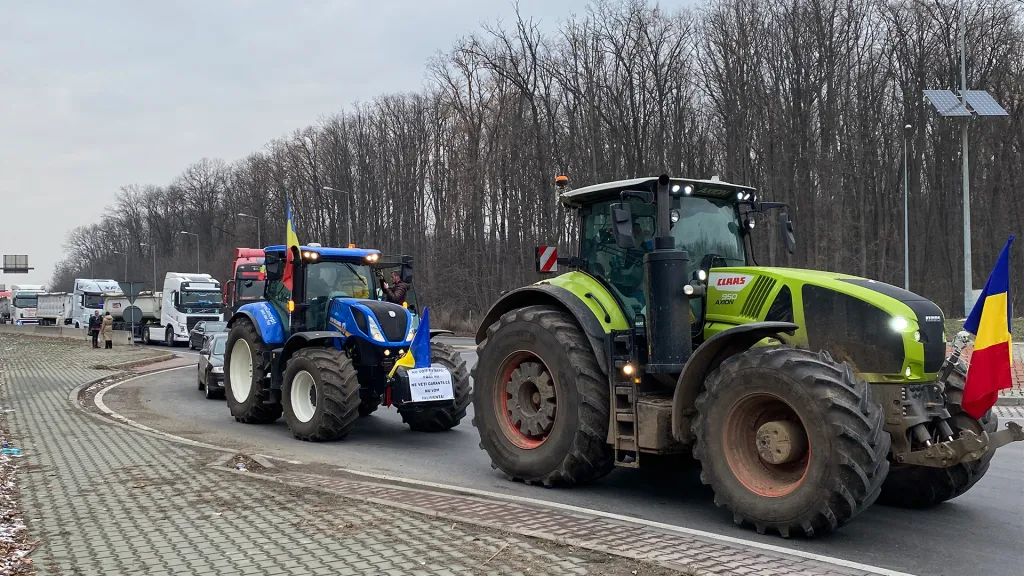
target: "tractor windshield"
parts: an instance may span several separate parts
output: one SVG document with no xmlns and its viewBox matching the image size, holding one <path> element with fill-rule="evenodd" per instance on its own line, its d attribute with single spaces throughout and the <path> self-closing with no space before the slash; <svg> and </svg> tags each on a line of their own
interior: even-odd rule
<svg viewBox="0 0 1024 576">
<path fill-rule="evenodd" d="M 646 311 L 643 263 L 644 254 L 653 250 L 653 242 L 656 226 L 656 206 L 632 197 L 629 201 L 632 214 L 635 248 L 624 249 L 617 246 L 613 237 L 609 212 L 610 207 L 617 199 L 599 202 L 587 207 L 583 217 L 581 253 L 589 273 L 604 280 L 624 305 L 627 314 L 642 313 Z M 746 265 L 746 256 L 740 229 L 738 214 L 734 203 L 723 199 L 685 196 L 679 199 L 679 220 L 672 225 L 671 232 L 678 246 L 689 253 L 688 278 L 697 270 L 703 257 L 708 254 L 715 254 L 723 258 L 728 265 Z M 695 318 L 699 317 L 703 300 L 693 299 L 691 305 Z"/>
<path fill-rule="evenodd" d="M 374 276 L 370 267 L 361 263 L 338 261 L 322 261 L 310 264 L 306 268 L 306 296 L 307 302 L 316 298 L 341 297 L 346 297 L 368 299 L 375 290 Z"/>
</svg>

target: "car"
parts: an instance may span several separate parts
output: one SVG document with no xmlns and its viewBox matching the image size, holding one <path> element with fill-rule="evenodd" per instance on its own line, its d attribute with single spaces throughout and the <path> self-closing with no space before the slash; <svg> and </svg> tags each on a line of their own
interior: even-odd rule
<svg viewBox="0 0 1024 576">
<path fill-rule="evenodd" d="M 198 365 L 198 389 L 204 391 L 207 399 L 223 398 L 224 392 L 224 355 L 228 333 L 212 333 L 204 342 L 200 354 Z"/>
<path fill-rule="evenodd" d="M 189 334 L 189 349 L 199 349 L 203 346 L 207 336 L 217 333 L 225 332 L 227 328 L 227 322 L 217 321 L 201 321 L 196 324 Z"/>
</svg>

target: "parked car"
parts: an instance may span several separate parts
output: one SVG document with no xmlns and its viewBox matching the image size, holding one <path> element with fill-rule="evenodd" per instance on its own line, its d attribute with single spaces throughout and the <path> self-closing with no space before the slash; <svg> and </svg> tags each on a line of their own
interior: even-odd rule
<svg viewBox="0 0 1024 576">
<path fill-rule="evenodd" d="M 226 332 L 227 328 L 227 323 L 222 321 L 201 321 L 196 324 L 189 334 L 189 349 L 198 349 L 202 348 L 207 337 L 212 334 Z"/>
<path fill-rule="evenodd" d="M 198 365 L 198 390 L 204 390 L 207 399 L 222 398 L 224 394 L 224 356 L 228 333 L 221 332 L 212 334 L 206 339 L 201 350 Z"/>
</svg>

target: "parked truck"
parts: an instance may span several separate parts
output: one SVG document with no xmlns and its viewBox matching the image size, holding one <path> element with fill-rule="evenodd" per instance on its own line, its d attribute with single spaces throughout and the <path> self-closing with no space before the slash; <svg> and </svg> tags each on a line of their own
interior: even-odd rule
<svg viewBox="0 0 1024 576">
<path fill-rule="evenodd" d="M 224 285 L 223 295 L 224 311 L 227 318 L 242 305 L 262 301 L 266 275 L 264 270 L 265 254 L 263 249 L 255 248 L 236 248 L 232 270 L 232 277 Z"/>
<path fill-rule="evenodd" d="M 39 294 L 45 293 L 45 287 L 42 285 L 13 285 L 11 288 L 11 309 L 10 313 L 11 321 L 17 325 L 39 324 L 37 316 L 38 298 Z"/>
<path fill-rule="evenodd" d="M 158 322 L 145 325 L 141 337 L 146 342 L 161 341 L 170 346 L 188 342 L 190 330 L 200 321 L 223 321 L 223 306 L 220 282 L 208 274 L 192 273 L 167 272 L 159 305 L 160 316 Z"/>
<path fill-rule="evenodd" d="M 118 281 L 107 279 L 95 279 L 81 278 L 75 280 L 73 295 L 73 307 L 71 315 L 71 324 L 77 328 L 88 327 L 88 318 L 93 315 L 96 310 L 103 312 L 103 301 L 109 295 L 121 295 L 122 291 Z"/>
<path fill-rule="evenodd" d="M 161 326 L 160 321 L 162 309 L 162 292 L 143 291 L 136 298 L 134 303 L 130 303 L 128 297 L 121 294 L 110 294 L 104 298 L 102 305 L 106 312 L 110 312 L 113 322 L 113 329 L 132 331 L 135 338 L 152 344 L 152 340 L 147 340 L 150 326 Z M 132 307 L 139 309 L 137 317 L 126 313 L 127 310 Z"/>
<path fill-rule="evenodd" d="M 56 292 L 54 293 L 43 293 L 38 295 L 37 300 L 37 317 L 39 325 L 46 325 L 53 326 L 69 324 L 72 319 L 73 305 L 74 295 L 66 292 Z"/>
</svg>

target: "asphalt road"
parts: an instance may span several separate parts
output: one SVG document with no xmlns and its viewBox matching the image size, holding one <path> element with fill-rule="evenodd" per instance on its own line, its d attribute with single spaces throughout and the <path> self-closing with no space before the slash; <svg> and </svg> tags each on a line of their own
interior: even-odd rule
<svg viewBox="0 0 1024 576">
<path fill-rule="evenodd" d="M 986 477 L 964 496 L 925 512 L 873 506 L 840 531 L 818 540 L 783 539 L 734 526 L 729 513 L 714 505 L 711 490 L 701 484 L 697 466 L 685 467 L 671 475 L 657 469 L 618 469 L 594 485 L 562 489 L 547 489 L 510 482 L 492 468 L 486 453 L 479 449 L 477 431 L 471 426 L 472 410 L 458 427 L 444 434 L 411 433 L 395 411 L 382 408 L 368 418 L 360 419 L 347 440 L 325 444 L 312 444 L 294 439 L 282 419 L 272 425 L 244 425 L 233 421 L 223 400 L 207 401 L 196 388 L 196 369 L 185 368 L 133 381 L 106 394 L 104 402 L 115 411 L 151 427 L 191 439 L 307 463 L 315 463 L 564 503 L 797 549 L 914 574 L 959 576 L 965 574 L 1024 575 L 1024 442 L 1000 448 Z M 470 367 L 476 360 L 476 352 L 462 352 Z M 470 344 L 469 339 L 456 339 L 451 343 Z"/>
</svg>

